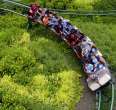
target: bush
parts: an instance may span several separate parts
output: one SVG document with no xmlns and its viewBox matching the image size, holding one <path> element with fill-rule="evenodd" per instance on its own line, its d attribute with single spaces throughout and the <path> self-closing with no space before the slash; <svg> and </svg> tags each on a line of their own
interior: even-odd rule
<svg viewBox="0 0 116 110">
<path fill-rule="evenodd" d="M 116 5 L 115 7 L 116 1 L 116 0 L 98 0 L 100 1 L 96 1 L 94 5 L 93 4 L 94 9 L 99 10 L 116 10 Z"/>
<path fill-rule="evenodd" d="M 23 45 L 24 47 L 24 45 L 29 43 L 30 41 L 30 37 L 28 33 L 26 32 L 24 32 L 26 31 L 19 28 L 14 27 L 9 29 L 4 29 L 4 31 L 1 31 L 0 34 L 0 44 L 1 44 L 0 48 L 3 48 L 5 46 L 11 47 L 15 45 L 15 46 L 18 45 Z"/>
<path fill-rule="evenodd" d="M 64 9 L 69 10 L 67 9 L 74 10 L 111 10 L 115 9 L 114 10 L 116 9 L 115 4 L 116 4 L 116 0 L 45 0 L 46 2 L 45 7 L 58 9 L 62 9 L 66 10 Z M 20 0 L 23 2 L 28 3 L 32 3 L 36 1 L 38 1 L 42 6 L 43 4 L 43 0 L 24 0 L 26 1 Z"/>
<path fill-rule="evenodd" d="M 16 27 L 19 28 L 17 27 L 22 28 L 25 26 L 26 22 L 25 21 L 26 19 L 20 16 L 16 16 L 11 14 L 7 14 L 6 16 L 0 16 L 0 30 L 3 30 L 7 28 L 9 29 L 13 27 Z"/>
<path fill-rule="evenodd" d="M 81 86 L 79 78 L 81 77 L 80 74 L 80 69 L 77 64 L 71 53 L 70 49 L 66 48 L 63 43 L 60 43 L 60 41 L 52 38 L 52 34 L 45 34 L 45 31 L 48 32 L 50 31 L 48 30 L 43 31 L 43 27 L 37 27 L 32 30 L 31 29 L 28 33 L 24 28 L 23 30 L 23 24 L 19 23 L 20 21 L 25 24 L 26 21 L 22 18 L 15 17 L 14 15 L 10 17 L 7 15 L 8 16 L 0 17 L 0 21 L 4 19 L 5 22 L 7 18 L 7 24 L 4 22 L 0 22 L 1 26 L 0 33 L 0 85 L 0 110 L 63 110 L 72 110 L 75 106 L 76 103 L 80 100 L 82 89 L 84 87 Z M 14 21 L 11 23 L 12 19 Z M 19 22 L 15 22 L 18 21 L 19 19 Z"/>
</svg>

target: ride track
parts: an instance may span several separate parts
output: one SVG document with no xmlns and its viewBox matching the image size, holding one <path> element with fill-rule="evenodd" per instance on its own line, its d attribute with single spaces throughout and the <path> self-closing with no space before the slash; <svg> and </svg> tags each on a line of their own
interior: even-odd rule
<svg viewBox="0 0 116 110">
<path fill-rule="evenodd" d="M 103 99 L 104 96 L 106 100 L 109 96 L 105 96 L 102 91 L 105 89 L 105 86 L 100 89 L 96 91 L 96 110 L 102 110 L 102 106 L 104 102 Z M 98 12 L 98 11 L 93 11 L 90 15 L 90 12 L 88 15 L 86 11 L 86 14 L 83 14 L 79 13 L 76 15 L 85 16 L 91 16 L 98 15 L 102 16 L 107 15 L 111 15 L 115 16 L 116 14 L 116 10 L 109 10 L 111 11 L 106 11 L 102 12 L 104 11 L 99 11 L 101 13 L 95 13 Z M 113 110 L 114 98 L 114 88 L 115 90 L 113 82 L 111 80 L 107 86 L 109 87 L 110 85 L 111 94 L 109 99 L 111 100 L 109 102 L 110 106 L 109 110 Z M 17 6 L 24 7 L 22 8 L 30 9 L 30 7 L 29 6 L 22 3 L 17 2 L 10 0 L 3 0 L 3 3 L 6 2 L 10 4 L 13 4 Z M 5 8 L 0 8 L 0 14 L 3 14 L 5 12 L 9 12 L 25 17 L 27 17 L 27 15 L 17 12 L 16 11 Z M 54 9 L 50 9 L 51 11 L 55 11 L 59 13 L 60 12 L 64 12 L 61 14 L 65 13 L 63 14 L 69 14 L 67 15 L 74 14 L 75 14 L 75 11 L 70 11 L 62 10 Z"/>
</svg>

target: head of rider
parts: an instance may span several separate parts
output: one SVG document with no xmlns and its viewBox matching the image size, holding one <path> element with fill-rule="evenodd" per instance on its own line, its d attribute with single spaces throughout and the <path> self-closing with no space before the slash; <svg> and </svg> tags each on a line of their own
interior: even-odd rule
<svg viewBox="0 0 116 110">
<path fill-rule="evenodd" d="M 99 63 L 97 58 L 95 56 L 91 56 L 92 63 L 95 64 Z"/>
<path fill-rule="evenodd" d="M 34 3 L 35 4 L 31 4 L 30 7 L 29 11 L 29 15 L 33 17 L 40 7 L 39 5 Z"/>
<path fill-rule="evenodd" d="M 94 71 L 94 65 L 90 63 L 85 63 L 84 68 L 85 72 L 89 74 L 87 75 L 91 75 Z"/>
</svg>

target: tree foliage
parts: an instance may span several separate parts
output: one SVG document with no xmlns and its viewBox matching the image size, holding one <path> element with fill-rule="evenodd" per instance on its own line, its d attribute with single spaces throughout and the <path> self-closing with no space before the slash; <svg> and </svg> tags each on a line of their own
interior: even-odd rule
<svg viewBox="0 0 116 110">
<path fill-rule="evenodd" d="M 115 7 L 116 1 L 116 0 L 100 0 L 96 2 L 95 2 L 94 6 L 93 4 L 94 9 L 99 10 L 116 10 L 116 5 Z"/>
<path fill-rule="evenodd" d="M 70 9 L 71 10 L 111 10 L 116 9 L 115 3 L 116 5 L 116 0 L 45 0 L 46 2 L 46 7 L 57 9 L 62 9 L 66 10 Z M 39 1 L 41 5 L 42 5 L 41 1 L 43 0 L 24 0 L 26 1 L 21 1 L 24 2 L 29 3 L 37 1 L 39 4 Z"/>
</svg>

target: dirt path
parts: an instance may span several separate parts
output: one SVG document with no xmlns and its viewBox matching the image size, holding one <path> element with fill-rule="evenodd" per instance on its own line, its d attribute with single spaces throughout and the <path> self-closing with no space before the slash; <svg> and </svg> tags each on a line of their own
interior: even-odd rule
<svg viewBox="0 0 116 110">
<path fill-rule="evenodd" d="M 85 79 L 86 78 L 82 78 L 82 80 L 81 81 L 84 86 L 84 92 L 82 97 L 80 101 L 77 105 L 75 110 L 95 110 L 96 104 L 95 106 L 96 103 L 95 98 L 96 96 L 94 92 L 91 92 L 87 86 Z"/>
</svg>

